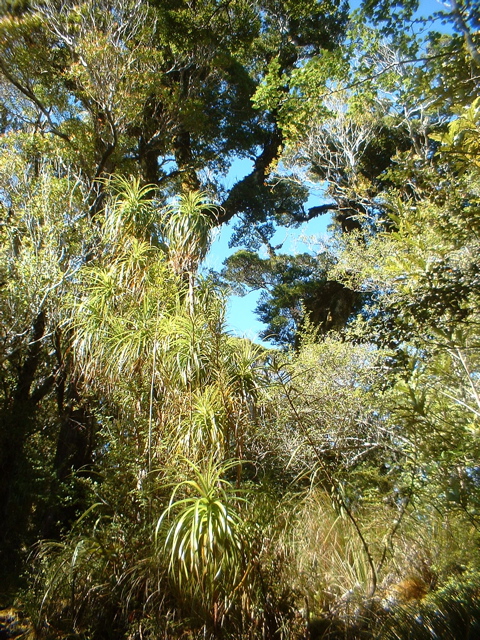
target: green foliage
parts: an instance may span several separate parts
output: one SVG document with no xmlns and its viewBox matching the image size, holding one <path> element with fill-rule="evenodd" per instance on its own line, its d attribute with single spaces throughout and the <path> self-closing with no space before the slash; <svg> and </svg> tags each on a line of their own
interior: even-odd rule
<svg viewBox="0 0 480 640">
<path fill-rule="evenodd" d="M 113 176 L 108 185 L 116 196 L 105 212 L 105 219 L 104 232 L 107 240 L 114 243 L 124 236 L 130 236 L 142 239 L 148 242 L 153 235 L 153 226 L 155 222 L 155 209 L 152 205 L 152 198 L 155 192 L 155 187 L 151 185 L 142 186 L 138 178 L 130 180 L 120 176 Z"/>
<path fill-rule="evenodd" d="M 65 356 L 59 343 L 66 312 L 58 305 L 58 300 L 69 292 L 78 269 L 75 256 L 69 253 L 69 247 L 80 257 L 92 237 L 93 230 L 88 221 L 82 218 L 84 192 L 74 180 L 38 158 L 31 163 L 25 161 L 32 140 L 23 139 L 14 141 L 12 136 L 5 136 L 0 163 L 1 215 L 0 268 L 1 369 L 0 416 L 0 509 L 4 523 L 0 544 L 0 551 L 6 571 L 18 558 L 17 553 L 22 545 L 29 545 L 47 525 L 47 512 L 57 491 L 55 473 L 57 469 L 56 446 L 63 419 L 67 420 L 68 412 L 60 416 L 56 408 L 62 405 L 62 395 L 56 400 L 53 394 L 56 381 L 61 379 Z M 75 498 L 71 498 L 74 511 Z"/>
<path fill-rule="evenodd" d="M 243 294 L 250 290 L 258 290 L 262 292 L 256 310 L 259 317 L 267 326 L 261 334 L 262 338 L 283 346 L 297 343 L 299 333 L 306 323 L 310 322 L 322 333 L 337 329 L 343 329 L 349 318 L 360 305 L 361 296 L 346 287 L 341 283 L 328 279 L 327 271 L 334 258 L 325 252 L 314 257 L 306 253 L 294 256 L 276 255 L 264 259 L 250 251 L 239 251 L 225 260 L 225 266 L 222 272 L 222 278 L 238 292 Z"/>
<path fill-rule="evenodd" d="M 276 638 L 292 640 L 308 636 L 449 637 L 473 635 L 478 624 L 480 408 L 478 318 L 479 303 L 478 38 L 472 2 L 451 3 L 452 34 L 406 35 L 416 3 L 367 2 L 346 28 L 346 5 L 326 0 L 205 2 L 45 2 L 38 4 L 4 3 L 0 25 L 0 153 L 0 506 L 2 567 L 21 572 L 31 542 L 36 542 L 23 599 L 31 611 L 37 637 L 132 638 Z M 274 342 L 296 349 L 275 352 L 227 334 L 224 293 L 212 278 L 199 275 L 215 227 L 234 218 L 237 224 L 231 241 L 246 247 L 228 259 L 222 277 L 239 291 L 262 290 L 258 310 Z M 277 226 L 294 226 L 328 212 L 335 220 L 326 251 L 286 256 L 272 245 Z M 222 178 L 235 158 L 251 159 L 251 172 L 228 188 Z M 310 184 L 322 190 L 321 204 L 307 206 Z M 256 253 L 264 244 L 269 258 Z"/>
<path fill-rule="evenodd" d="M 219 594 L 226 590 L 227 599 L 243 577 L 245 552 L 242 537 L 242 520 L 238 510 L 242 500 L 236 493 L 230 482 L 223 477 L 228 470 L 239 465 L 239 461 L 230 461 L 219 464 L 210 459 L 201 468 L 189 463 L 195 479 L 184 481 L 176 485 L 167 508 L 157 523 L 156 534 L 173 518 L 165 537 L 164 547 L 169 557 L 169 568 L 179 586 L 186 582 L 186 590 L 193 589 L 193 594 L 198 593 L 206 599 L 218 598 Z M 187 491 L 187 497 L 176 499 L 176 494 Z"/>
<path fill-rule="evenodd" d="M 441 588 L 431 594 L 422 602 L 400 607 L 390 615 L 377 637 L 385 638 L 390 640 L 408 637 L 414 639 L 432 639 L 440 636 L 447 639 L 474 638 L 478 633 L 480 621 L 480 609 L 478 605 L 479 575 L 475 572 L 468 572 L 453 577 Z"/>
<path fill-rule="evenodd" d="M 478 143 L 478 133 L 480 129 L 480 98 L 477 98 L 467 107 L 453 109 L 453 113 L 458 117 L 449 124 L 447 133 L 432 135 L 432 138 L 442 143 L 441 153 L 451 165 L 455 169 L 461 173 L 470 172 L 475 173 L 478 177 L 480 150 Z"/>
<path fill-rule="evenodd" d="M 179 274 L 196 272 L 200 263 L 205 257 L 210 245 L 210 238 L 211 230 L 215 222 L 216 212 L 216 207 L 209 202 L 207 194 L 198 192 L 189 192 L 180 198 L 178 204 L 174 204 L 163 213 L 162 228 L 162 233 L 168 246 L 168 253 L 170 262 L 174 271 Z"/>
</svg>

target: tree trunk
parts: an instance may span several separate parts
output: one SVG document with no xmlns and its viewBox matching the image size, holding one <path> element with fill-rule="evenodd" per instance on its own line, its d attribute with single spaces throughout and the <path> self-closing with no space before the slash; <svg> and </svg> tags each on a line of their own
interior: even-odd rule
<svg viewBox="0 0 480 640">
<path fill-rule="evenodd" d="M 53 376 L 32 393 L 32 387 L 39 366 L 42 348 L 42 340 L 45 329 L 45 313 L 41 310 L 36 317 L 32 326 L 29 342 L 24 360 L 19 372 L 15 389 L 9 407 L 7 406 L 0 417 L 0 519 L 2 526 L 0 533 L 0 553 L 8 554 L 12 548 L 16 548 L 21 540 L 21 535 L 25 529 L 30 509 L 28 490 L 25 480 L 22 476 L 25 443 L 33 425 L 36 407 L 41 398 L 46 394 L 53 383 Z M 3 564 L 7 559 L 0 556 L 0 563 Z"/>
</svg>

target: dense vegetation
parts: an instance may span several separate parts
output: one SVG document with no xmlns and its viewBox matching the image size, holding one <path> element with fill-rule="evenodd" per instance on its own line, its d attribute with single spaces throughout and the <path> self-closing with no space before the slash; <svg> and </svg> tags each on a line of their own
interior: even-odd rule
<svg viewBox="0 0 480 640">
<path fill-rule="evenodd" d="M 476 0 L 455 0 L 432 20 L 417 19 L 415 1 L 366 0 L 356 12 L 339 0 L 148 0 L 4 0 L 0 5 L 0 522 L 1 605 L 12 608 L 0 618 L 2 638 L 25 632 L 36 638 L 131 639 L 154 638 L 476 638 L 480 628 L 480 264 L 480 35 Z M 272 349 L 230 335 L 224 319 L 229 291 L 262 290 L 258 311 Z M 310 253 L 286 256 L 273 241 L 275 231 L 331 214 L 331 234 Z M 218 275 L 201 270 L 215 227 L 233 221 L 232 244 L 238 248 Z M 237 158 L 251 161 L 251 171 L 231 186 L 224 176 Z M 317 204 L 306 203 L 313 188 L 324 194 Z"/>
</svg>

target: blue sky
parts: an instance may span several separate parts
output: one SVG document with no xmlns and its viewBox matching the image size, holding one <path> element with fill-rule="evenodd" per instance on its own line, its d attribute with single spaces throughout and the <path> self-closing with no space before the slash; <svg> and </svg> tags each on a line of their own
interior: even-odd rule
<svg viewBox="0 0 480 640">
<path fill-rule="evenodd" d="M 263 324 L 257 320 L 254 310 L 261 292 L 255 291 L 243 296 L 232 295 L 228 300 L 227 317 L 228 330 L 237 335 L 247 337 L 258 342 L 258 336 L 261 330 L 265 328 Z M 281 228 L 274 237 L 272 244 L 276 245 L 283 243 L 281 252 L 293 254 L 311 250 L 314 250 L 315 238 L 325 237 L 328 233 L 327 228 L 331 221 L 330 215 L 324 215 L 300 226 L 296 229 Z M 237 251 L 239 247 L 229 248 L 228 245 L 234 225 L 234 220 L 229 225 L 223 225 L 218 231 L 204 264 L 204 268 L 220 271 L 224 260 Z M 234 162 L 226 179 L 226 186 L 230 187 L 239 179 L 248 174 L 252 168 L 251 161 L 239 160 Z M 322 202 L 318 193 L 313 195 L 306 204 L 306 208 L 316 205 Z"/>
<path fill-rule="evenodd" d="M 254 311 L 260 294 L 259 290 L 243 296 L 232 295 L 229 299 L 227 313 L 228 328 L 233 334 L 247 337 L 258 342 L 258 333 L 265 328 L 263 324 L 257 320 Z M 316 238 L 328 236 L 327 227 L 331 221 L 330 216 L 323 216 L 303 225 L 297 229 L 282 229 L 275 235 L 274 244 L 284 243 L 282 253 L 299 253 L 313 249 Z M 205 262 L 206 269 L 212 268 L 218 271 L 222 268 L 222 264 L 226 257 L 237 251 L 238 247 L 230 249 L 228 244 L 232 231 L 233 225 L 223 225 L 215 239 Z"/>
</svg>

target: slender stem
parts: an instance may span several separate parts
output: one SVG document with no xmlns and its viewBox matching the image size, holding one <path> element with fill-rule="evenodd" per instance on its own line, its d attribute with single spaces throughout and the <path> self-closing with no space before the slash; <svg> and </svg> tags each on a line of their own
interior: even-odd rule
<svg viewBox="0 0 480 640">
<path fill-rule="evenodd" d="M 155 336 L 153 348 L 152 367 L 149 403 L 149 413 L 148 436 L 148 471 L 150 474 L 151 468 L 151 453 L 152 435 L 153 413 L 154 386 L 156 367 L 157 341 L 158 332 L 159 310 L 160 301 L 157 302 L 156 325 Z"/>
<path fill-rule="evenodd" d="M 148 471 L 150 474 L 151 468 L 151 454 L 152 434 L 153 412 L 153 407 L 154 385 L 156 365 L 156 341 L 155 339 L 153 350 L 152 372 L 151 379 L 150 391 L 149 406 L 149 414 L 148 437 Z"/>
<path fill-rule="evenodd" d="M 480 398 L 476 387 L 472 378 L 470 370 L 464 357 L 459 347 L 457 347 L 456 350 L 457 355 L 462 365 L 465 372 L 471 388 L 473 396 L 476 402 L 478 408 L 480 411 Z M 477 411 L 473 411 L 478 415 L 479 415 Z"/>
</svg>

